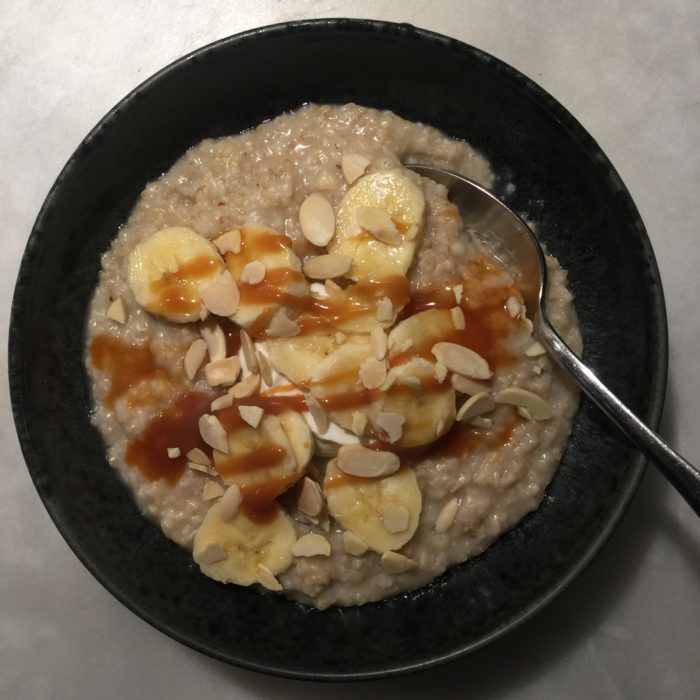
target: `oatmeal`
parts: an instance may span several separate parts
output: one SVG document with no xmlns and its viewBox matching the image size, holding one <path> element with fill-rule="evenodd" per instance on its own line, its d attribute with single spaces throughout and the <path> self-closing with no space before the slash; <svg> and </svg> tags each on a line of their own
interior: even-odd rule
<svg viewBox="0 0 700 700">
<path fill-rule="evenodd" d="M 315 606 L 358 605 L 426 584 L 451 566 L 477 555 L 538 505 L 564 451 L 578 397 L 534 339 L 521 293 L 506 272 L 471 238 L 444 187 L 403 167 L 408 160 L 450 168 L 490 187 L 494 179 L 486 160 L 463 143 L 392 114 L 356 106 L 306 106 L 240 135 L 202 142 L 187 152 L 163 177 L 147 186 L 103 261 L 87 329 L 87 362 L 95 399 L 94 421 L 106 443 L 108 458 L 132 491 L 143 513 L 160 525 L 166 536 L 190 551 L 204 574 L 226 583 L 261 586 Z M 548 312 L 568 344 L 580 348 L 580 337 L 564 271 L 549 257 Z"/>
</svg>

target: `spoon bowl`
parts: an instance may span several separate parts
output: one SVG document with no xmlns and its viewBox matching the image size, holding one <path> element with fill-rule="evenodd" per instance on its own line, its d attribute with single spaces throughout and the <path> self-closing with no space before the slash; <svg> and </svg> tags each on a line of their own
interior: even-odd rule
<svg viewBox="0 0 700 700">
<path fill-rule="evenodd" d="M 660 469 L 699 516 L 700 514 L 700 472 L 632 413 L 600 380 L 595 374 L 566 344 L 548 320 L 544 302 L 547 283 L 547 270 L 543 250 L 535 234 L 523 220 L 486 188 L 456 173 L 432 166 L 412 164 L 408 168 L 445 186 L 448 190 L 451 201 L 459 208 L 465 228 L 489 251 L 512 277 L 521 290 L 528 311 L 532 317 L 534 335 L 548 351 L 549 355 L 573 377 L 583 391 L 636 445 L 648 459 Z"/>
</svg>

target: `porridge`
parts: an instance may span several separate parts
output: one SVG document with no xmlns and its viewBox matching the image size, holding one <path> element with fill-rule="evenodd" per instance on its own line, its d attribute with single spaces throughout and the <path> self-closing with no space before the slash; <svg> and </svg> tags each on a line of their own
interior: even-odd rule
<svg viewBox="0 0 700 700">
<path fill-rule="evenodd" d="M 443 187 L 402 167 L 408 159 L 449 168 L 489 186 L 494 182 L 488 162 L 463 143 L 389 113 L 360 107 L 308 105 L 240 135 L 202 142 L 187 152 L 163 177 L 147 186 L 103 261 L 87 329 L 87 362 L 95 399 L 94 421 L 106 442 L 108 458 L 132 491 L 143 513 L 159 524 L 166 536 L 190 551 L 204 574 L 226 583 L 261 586 L 315 606 L 358 605 L 426 584 L 451 566 L 478 554 L 539 504 L 564 450 L 578 398 L 534 339 L 521 294 L 509 276 L 473 240 Z M 564 271 L 549 257 L 548 312 L 568 344 L 580 349 L 580 337 Z"/>
</svg>

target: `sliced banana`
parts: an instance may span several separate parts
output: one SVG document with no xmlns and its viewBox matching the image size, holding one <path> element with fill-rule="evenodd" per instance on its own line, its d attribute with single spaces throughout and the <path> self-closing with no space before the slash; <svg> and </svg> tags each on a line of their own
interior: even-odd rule
<svg viewBox="0 0 700 700">
<path fill-rule="evenodd" d="M 276 505 L 270 517 L 264 521 L 252 520 L 242 509 L 228 523 L 221 518 L 221 505 L 218 501 L 209 510 L 195 535 L 193 555 L 204 574 L 218 581 L 246 586 L 259 582 L 258 565 L 264 566 L 275 576 L 285 571 L 292 564 L 294 555 L 292 549 L 297 538 L 292 520 Z M 214 549 L 222 556 L 206 556 Z"/>
<path fill-rule="evenodd" d="M 320 363 L 328 356 L 334 352 L 337 346 L 334 335 L 327 333 L 296 336 L 291 338 L 267 339 L 267 346 L 270 362 L 275 370 L 286 377 L 297 386 L 306 384 L 310 379 L 313 372 Z"/>
<path fill-rule="evenodd" d="M 138 244 L 130 254 L 128 262 L 128 283 L 139 305 L 152 314 L 179 323 L 198 321 L 203 309 L 200 293 L 219 278 L 226 267 L 215 245 L 191 229 L 184 227 L 164 228 Z"/>
<path fill-rule="evenodd" d="M 232 320 L 248 330 L 255 336 L 261 336 L 267 325 L 281 313 L 293 316 L 297 313 L 300 300 L 308 294 L 308 285 L 302 271 L 301 261 L 292 250 L 291 240 L 268 227 L 256 224 L 248 224 L 240 228 L 241 242 L 240 252 L 226 252 L 226 265 L 239 289 L 240 301 L 237 311 L 231 316 Z M 250 277 L 251 262 L 263 265 L 265 270 L 264 278 Z"/>
<path fill-rule="evenodd" d="M 378 280 L 397 275 L 405 275 L 412 263 L 423 221 L 425 202 L 422 188 L 400 170 L 389 170 L 376 172 L 362 177 L 356 181 L 341 201 L 337 215 L 335 236 L 328 246 L 329 253 L 350 256 L 354 261 L 348 276 L 354 280 Z M 358 218 L 372 220 L 377 217 L 367 216 L 368 210 L 386 212 L 401 236 L 389 243 L 378 239 L 379 228 L 374 235 L 360 225 Z"/>
<path fill-rule="evenodd" d="M 455 421 L 456 411 L 456 395 L 453 387 L 448 383 L 438 385 L 434 377 L 435 366 L 424 358 L 414 357 L 407 362 L 391 369 L 388 377 L 389 387 L 379 399 L 371 404 L 369 413 L 372 424 L 377 428 L 382 429 L 381 417 L 387 413 L 401 415 L 405 418 L 399 438 L 393 444 L 398 447 L 413 447 L 430 444 L 450 430 Z"/>
<path fill-rule="evenodd" d="M 435 358 L 429 353 L 436 343 L 450 339 L 454 336 L 454 327 L 450 311 L 445 309 L 430 309 L 415 314 L 397 324 L 390 332 L 388 340 L 390 361 L 394 364 L 401 361 L 406 361 L 415 356 L 428 357 L 431 361 Z"/>
<path fill-rule="evenodd" d="M 417 528 L 422 507 L 422 497 L 414 471 L 409 468 L 404 468 L 389 476 L 381 478 L 350 477 L 339 470 L 334 459 L 327 466 L 323 489 L 329 512 L 343 528 L 350 531 L 371 549 L 380 554 L 388 551 L 400 549 L 412 538 Z M 409 513 L 406 528 L 400 532 L 391 532 L 384 520 L 384 514 L 397 511 Z"/>
</svg>

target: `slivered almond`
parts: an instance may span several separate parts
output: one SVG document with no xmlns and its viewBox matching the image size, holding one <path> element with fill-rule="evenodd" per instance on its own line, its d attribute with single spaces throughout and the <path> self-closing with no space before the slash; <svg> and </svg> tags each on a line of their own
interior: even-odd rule
<svg viewBox="0 0 700 700">
<path fill-rule="evenodd" d="M 226 339 L 222 329 L 218 324 L 212 323 L 208 323 L 200 327 L 200 332 L 207 346 L 210 361 L 223 360 L 226 356 Z"/>
<path fill-rule="evenodd" d="M 389 245 L 400 245 L 404 240 L 388 212 L 382 209 L 371 207 L 359 207 L 356 213 L 356 220 L 358 225 L 363 229 L 369 232 L 373 237 L 382 242 Z"/>
<path fill-rule="evenodd" d="M 335 282 L 331 279 L 326 279 L 324 285 L 325 290 L 329 297 L 343 292 L 342 288 Z"/>
<path fill-rule="evenodd" d="M 370 333 L 370 350 L 372 354 L 376 359 L 381 360 L 385 358 L 387 352 L 388 338 L 383 328 L 379 326 L 375 326 Z"/>
<path fill-rule="evenodd" d="M 248 405 L 241 405 L 238 407 L 241 418 L 253 428 L 257 428 L 261 421 L 264 412 L 261 407 Z"/>
<path fill-rule="evenodd" d="M 551 418 L 553 414 L 550 405 L 539 396 L 529 391 L 515 387 L 509 387 L 497 393 L 494 398 L 496 403 L 507 404 L 527 409 L 534 420 L 546 420 Z"/>
<path fill-rule="evenodd" d="M 342 533 L 343 547 L 345 552 L 353 556 L 360 556 L 368 551 L 368 546 L 356 535 L 351 531 L 347 530 Z"/>
<path fill-rule="evenodd" d="M 321 535 L 314 533 L 309 533 L 299 538 L 292 546 L 292 551 L 295 557 L 330 556 L 331 552 L 331 546 L 329 541 Z"/>
<path fill-rule="evenodd" d="M 443 362 L 438 360 L 435 366 L 434 373 L 436 378 L 438 382 L 442 384 L 445 380 L 448 372 L 447 368 Z"/>
<path fill-rule="evenodd" d="M 127 314 L 121 297 L 117 297 L 108 307 L 105 315 L 110 319 L 120 324 L 124 325 L 127 320 Z"/>
<path fill-rule="evenodd" d="M 228 454 L 229 450 L 226 432 L 217 417 L 209 414 L 203 414 L 199 420 L 199 430 L 202 438 L 207 444 L 225 454 Z"/>
<path fill-rule="evenodd" d="M 257 563 L 256 568 L 256 573 L 257 581 L 266 589 L 276 592 L 282 591 L 283 587 L 279 581 L 265 565 Z"/>
<path fill-rule="evenodd" d="M 206 365 L 204 370 L 207 382 L 211 387 L 220 386 L 229 386 L 234 384 L 238 378 L 241 370 L 241 364 L 238 356 L 232 356 L 223 359 L 210 362 Z"/>
<path fill-rule="evenodd" d="M 341 170 L 348 184 L 352 184 L 360 177 L 364 174 L 370 164 L 370 160 L 360 154 L 352 153 L 350 154 L 345 154 L 341 156 Z"/>
<path fill-rule="evenodd" d="M 417 562 L 409 558 L 394 551 L 386 551 L 381 558 L 381 564 L 384 571 L 390 574 L 398 574 L 407 572 L 416 569 L 418 565 Z"/>
<path fill-rule="evenodd" d="M 229 271 L 226 270 L 213 282 L 200 291 L 200 297 L 203 303 L 209 312 L 218 316 L 227 317 L 233 315 L 238 309 L 240 302 L 240 294 L 238 288 Z"/>
<path fill-rule="evenodd" d="M 459 285 L 455 285 L 453 288 L 453 293 L 455 297 L 456 304 L 460 306 L 463 294 L 463 286 L 464 285 L 460 284 Z"/>
<path fill-rule="evenodd" d="M 464 314 L 460 306 L 456 306 L 450 309 L 450 313 L 453 325 L 456 330 L 464 330 L 466 327 L 466 323 Z"/>
<path fill-rule="evenodd" d="M 214 500 L 224 495 L 224 489 L 218 482 L 214 481 L 207 481 L 202 490 L 202 500 L 207 501 Z"/>
<path fill-rule="evenodd" d="M 319 247 L 326 247 L 335 234 L 335 216 L 332 205 L 326 198 L 316 192 L 307 197 L 301 205 L 299 211 L 299 222 L 304 237 L 311 243 Z"/>
<path fill-rule="evenodd" d="M 459 505 L 459 500 L 456 498 L 452 498 L 441 509 L 435 521 L 434 530 L 439 533 L 444 533 L 450 528 L 454 521 Z"/>
<path fill-rule="evenodd" d="M 431 352 L 437 359 L 443 362 L 450 371 L 475 379 L 487 379 L 491 377 L 492 373 L 485 359 L 470 349 L 458 344 L 449 342 L 438 342 L 432 347 Z"/>
<path fill-rule="evenodd" d="M 260 261 L 254 260 L 245 265 L 241 273 L 241 282 L 251 285 L 256 285 L 262 282 L 266 275 L 266 267 L 264 263 Z"/>
<path fill-rule="evenodd" d="M 394 311 L 392 302 L 388 297 L 384 297 L 377 303 L 376 314 L 376 320 L 380 322 L 389 322 L 393 321 Z"/>
<path fill-rule="evenodd" d="M 451 383 L 454 389 L 459 393 L 471 396 L 483 392 L 488 392 L 489 386 L 477 382 L 457 374 L 453 374 L 451 377 Z"/>
<path fill-rule="evenodd" d="M 235 229 L 224 233 L 215 239 L 214 238 L 213 242 L 223 256 L 224 255 L 229 252 L 236 254 L 240 253 L 242 245 L 240 229 Z"/>
<path fill-rule="evenodd" d="M 252 373 L 256 373 L 258 369 L 255 345 L 249 334 L 243 329 L 241 329 L 240 334 L 241 348 L 248 372 Z"/>
<path fill-rule="evenodd" d="M 335 334 L 335 341 L 337 345 L 339 345 L 343 344 L 347 340 L 347 336 L 341 331 L 337 331 Z"/>
<path fill-rule="evenodd" d="M 387 476 L 396 472 L 400 466 L 400 460 L 398 456 L 391 452 L 372 450 L 359 445 L 342 445 L 338 452 L 337 463 L 340 470 L 348 474 L 356 476 L 370 478 Z"/>
<path fill-rule="evenodd" d="M 387 369 L 385 361 L 376 359 L 375 357 L 369 357 L 361 364 L 359 372 L 359 378 L 362 385 L 369 389 L 379 388 L 383 384 L 387 377 Z"/>
<path fill-rule="evenodd" d="M 456 421 L 469 420 L 477 416 L 494 410 L 496 403 L 493 397 L 489 394 L 485 392 L 480 392 L 470 397 L 460 408 L 456 416 Z"/>
<path fill-rule="evenodd" d="M 234 397 L 228 393 L 217 398 L 211 402 L 210 409 L 212 412 L 224 409 L 232 406 Z"/>
<path fill-rule="evenodd" d="M 521 313 L 522 308 L 520 303 L 515 297 L 511 296 L 506 301 L 506 309 L 511 318 L 517 318 Z"/>
<path fill-rule="evenodd" d="M 422 383 L 420 378 L 416 376 L 410 375 L 408 376 L 398 377 L 398 383 L 403 386 L 407 386 L 415 391 L 420 391 L 422 388 Z"/>
<path fill-rule="evenodd" d="M 259 390 L 261 379 L 259 374 L 251 374 L 230 388 L 228 392 L 232 398 L 243 398 L 251 396 Z"/>
<path fill-rule="evenodd" d="M 219 503 L 220 515 L 222 521 L 227 522 L 231 521 L 238 513 L 242 500 L 242 495 L 240 487 L 237 485 L 232 485 L 226 490 Z"/>
<path fill-rule="evenodd" d="M 310 394 L 305 394 L 305 401 L 306 405 L 319 433 L 323 434 L 328 430 L 329 424 L 328 416 L 316 398 Z"/>
<path fill-rule="evenodd" d="M 205 466 L 209 466 L 211 463 L 210 459 L 206 453 L 199 448 L 192 448 L 186 455 L 188 461 Z"/>
<path fill-rule="evenodd" d="M 395 443 L 400 439 L 403 433 L 403 426 L 406 420 L 404 416 L 398 413 L 390 412 L 380 412 L 375 419 L 375 425 L 386 433 L 390 443 Z"/>
<path fill-rule="evenodd" d="M 394 384 L 397 380 L 397 376 L 396 373 L 389 372 L 385 381 L 380 388 L 382 391 L 387 392 Z"/>
<path fill-rule="evenodd" d="M 401 342 L 399 345 L 392 348 L 392 354 L 400 354 L 405 352 L 409 350 L 414 344 L 413 339 L 409 338 Z"/>
<path fill-rule="evenodd" d="M 493 425 L 493 420 L 482 416 L 477 416 L 470 420 L 469 424 L 474 427 L 482 429 L 490 429 Z"/>
<path fill-rule="evenodd" d="M 181 455 L 181 451 L 179 447 L 170 447 L 172 448 L 167 448 L 167 454 L 170 459 L 174 459 L 180 457 Z"/>
<path fill-rule="evenodd" d="M 207 346 L 204 340 L 200 338 L 192 342 L 185 354 L 183 364 L 186 376 L 190 381 L 193 380 L 207 353 Z"/>
<path fill-rule="evenodd" d="M 196 561 L 201 564 L 210 565 L 224 560 L 228 558 L 227 551 L 222 546 L 217 543 L 210 543 L 199 552 L 196 558 Z"/>
<path fill-rule="evenodd" d="M 308 278 L 315 279 L 323 279 L 323 280 L 341 277 L 348 273 L 352 265 L 352 259 L 350 256 L 337 254 L 325 254 L 305 259 L 303 266 L 304 273 Z"/>
<path fill-rule="evenodd" d="M 188 468 L 211 476 L 217 476 L 216 472 L 213 468 L 209 466 L 203 465 L 193 462 L 188 462 L 187 465 Z"/>
<path fill-rule="evenodd" d="M 408 528 L 410 517 L 409 511 L 406 507 L 389 504 L 382 509 L 382 518 L 384 526 L 390 533 L 398 533 L 403 532 Z"/>
<path fill-rule="evenodd" d="M 355 411 L 352 415 L 351 429 L 354 434 L 360 437 L 363 435 L 365 430 L 368 423 L 368 419 L 366 415 L 359 411 Z"/>
<path fill-rule="evenodd" d="M 308 477 L 304 477 L 302 481 L 297 504 L 300 511 L 309 516 L 314 517 L 318 516 L 322 512 L 324 500 L 320 486 L 314 481 Z"/>
<path fill-rule="evenodd" d="M 521 406 L 517 406 L 517 413 L 522 417 L 527 420 L 532 420 L 533 418 L 532 414 L 525 408 Z"/>
<path fill-rule="evenodd" d="M 262 380 L 269 388 L 274 384 L 272 369 L 268 359 L 264 353 L 257 351 L 256 354 L 256 359 Z"/>
<path fill-rule="evenodd" d="M 539 357 L 545 355 L 547 351 L 542 344 L 535 340 L 525 351 L 525 355 L 528 357 Z"/>
<path fill-rule="evenodd" d="M 300 326 L 294 321 L 287 317 L 285 313 L 280 311 L 271 320 L 266 329 L 266 335 L 270 337 L 292 337 L 298 335 L 301 331 Z"/>
</svg>

